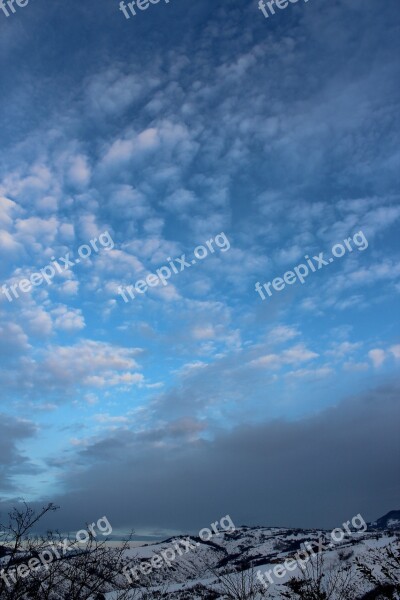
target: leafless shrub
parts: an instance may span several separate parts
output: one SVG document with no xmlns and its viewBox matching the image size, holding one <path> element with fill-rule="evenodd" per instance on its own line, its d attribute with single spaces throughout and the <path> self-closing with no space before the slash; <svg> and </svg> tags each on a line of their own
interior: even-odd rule
<svg viewBox="0 0 400 600">
<path fill-rule="evenodd" d="M 352 566 L 348 565 L 341 567 L 336 564 L 328 566 L 325 558 L 322 553 L 316 555 L 307 562 L 301 572 L 301 576 L 292 578 L 286 585 L 288 591 L 281 592 L 282 598 L 308 600 L 354 600 L 358 597 L 359 591 Z"/>
<path fill-rule="evenodd" d="M 107 540 L 98 541 L 90 534 L 84 548 L 75 540 L 68 540 L 68 554 L 64 556 L 53 552 L 54 548 L 62 547 L 62 536 L 57 532 L 49 532 L 44 537 L 32 536 L 33 529 L 46 514 L 57 509 L 53 504 L 49 504 L 36 513 L 24 503 L 24 509 L 16 508 L 11 512 L 7 523 L 0 523 L 0 538 L 2 553 L 1 562 L 0 597 L 4 600 L 101 600 L 103 594 L 112 590 L 116 592 L 116 600 L 140 598 L 139 590 L 131 590 L 119 572 L 119 567 L 124 553 L 128 547 L 129 540 L 114 548 L 107 547 Z M 46 551 L 55 556 L 47 565 L 41 564 L 38 557 Z M 31 569 L 24 567 L 31 559 L 36 559 L 36 567 Z"/>
<path fill-rule="evenodd" d="M 356 560 L 357 568 L 369 584 L 373 586 L 373 590 L 369 593 L 371 598 L 385 598 L 396 599 L 400 598 L 400 544 L 398 539 L 386 547 L 380 548 L 372 549 L 363 557 Z"/>
<path fill-rule="evenodd" d="M 223 569 L 217 565 L 209 563 L 202 559 L 205 568 L 205 572 L 210 574 L 215 577 L 216 582 L 215 587 L 227 600 L 256 600 L 262 598 L 271 598 L 270 594 L 257 580 L 255 570 L 253 566 L 246 569 L 242 569 L 238 568 L 234 570 Z"/>
<path fill-rule="evenodd" d="M 352 550 L 350 550 L 346 552 L 345 550 L 342 550 L 338 552 L 338 557 L 340 561 L 347 561 L 354 556 L 354 551 Z"/>
</svg>

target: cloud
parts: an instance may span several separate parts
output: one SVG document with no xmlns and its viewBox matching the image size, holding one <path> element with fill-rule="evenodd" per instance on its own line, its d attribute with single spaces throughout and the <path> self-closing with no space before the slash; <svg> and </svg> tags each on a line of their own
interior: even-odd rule
<svg viewBox="0 0 400 600">
<path fill-rule="evenodd" d="M 118 385 L 121 381 L 121 377 L 125 377 L 127 384 L 140 381 L 140 375 L 129 372 L 139 368 L 135 358 L 140 351 L 136 349 L 126 349 L 102 342 L 83 340 L 72 346 L 54 346 L 47 349 L 40 367 L 44 380 L 60 386 L 67 385 L 89 385 L 95 381 L 104 385 Z M 127 371 L 131 375 L 121 374 L 120 371 Z M 133 376 L 133 381 L 128 378 Z"/>
<path fill-rule="evenodd" d="M 165 201 L 164 205 L 167 210 L 174 212 L 180 213 L 185 212 L 189 209 L 196 204 L 196 196 L 193 192 L 184 189 L 180 189 L 173 192 Z"/>
<path fill-rule="evenodd" d="M 125 416 L 112 416 L 108 414 L 100 413 L 102 414 L 97 414 L 93 416 L 94 420 L 100 423 L 106 424 L 125 423 L 126 423 L 130 420 Z"/>
<path fill-rule="evenodd" d="M 139 72 L 136 74 L 125 74 L 116 67 L 111 67 L 101 73 L 89 77 L 85 85 L 87 106 L 90 113 L 95 112 L 100 118 L 104 118 L 104 115 L 117 115 L 122 113 L 132 104 L 144 96 L 157 86 L 157 78 L 143 78 Z"/>
<path fill-rule="evenodd" d="M 28 341 L 28 337 L 20 325 L 13 323 L 0 323 L 0 353 L 4 359 L 19 355 L 20 353 L 24 353 L 30 349 L 30 346 Z"/>
<path fill-rule="evenodd" d="M 257 367 L 279 368 L 287 364 L 297 364 L 317 358 L 318 354 L 308 349 L 303 344 L 299 344 L 278 354 L 271 354 L 265 355 L 251 361 L 250 365 Z"/>
<path fill-rule="evenodd" d="M 12 234 L 4 230 L 0 230 L 0 251 L 10 253 L 16 253 L 14 254 L 20 253 L 23 247 L 22 244 L 17 241 Z"/>
<path fill-rule="evenodd" d="M 0 196 L 0 225 L 3 227 L 9 227 L 13 224 L 14 214 L 21 212 L 21 209 L 16 202 L 13 201 L 8 198 Z"/>
<path fill-rule="evenodd" d="M 79 282 L 75 280 L 69 280 L 67 281 L 66 281 L 62 284 L 57 286 L 57 293 L 67 296 L 74 296 L 78 293 L 79 287 Z"/>
<path fill-rule="evenodd" d="M 392 508 L 397 494 L 392 478 L 399 468 L 399 450 L 397 426 L 399 415 L 398 384 L 388 384 L 358 396 L 354 396 L 313 416 L 294 421 L 281 420 L 251 425 L 242 424 L 230 431 L 218 431 L 213 439 L 199 439 L 204 423 L 187 420 L 173 423 L 152 432 L 136 433 L 127 429 L 114 431 L 99 439 L 89 441 L 79 453 L 77 462 L 86 464 L 85 470 L 76 469 L 72 461 L 64 478 L 67 492 L 55 499 L 63 507 L 57 521 L 72 527 L 78 513 L 81 518 L 90 518 L 89 513 L 107 514 L 114 527 L 195 529 L 202 527 L 220 515 L 229 513 L 236 523 L 314 527 L 333 527 L 347 516 L 361 512 L 366 519 L 372 519 Z M 186 443 L 176 443 L 183 434 L 186 438 Z M 318 502 L 314 501 L 318 489 Z"/>
<path fill-rule="evenodd" d="M 321 379 L 329 376 L 334 373 L 333 369 L 327 366 L 326 367 L 322 367 L 314 369 L 301 369 L 294 371 L 288 372 L 286 376 L 289 378 L 300 378 L 317 379 Z"/>
<path fill-rule="evenodd" d="M 368 355 L 373 364 L 374 368 L 378 368 L 382 366 L 385 360 L 386 356 L 385 351 L 381 349 L 373 349 L 368 352 Z"/>
<path fill-rule="evenodd" d="M 17 219 L 15 227 L 19 237 L 20 241 L 26 245 L 32 245 L 39 242 L 49 246 L 56 239 L 59 223 L 58 221 L 54 216 L 49 219 L 44 219 L 37 217 L 30 217 L 26 219 Z"/>
<path fill-rule="evenodd" d="M 113 388 L 122 386 L 126 389 L 152 383 L 146 381 L 136 360 L 141 351 L 137 348 L 125 348 L 112 344 L 85 339 L 70 345 L 47 345 L 43 348 L 32 348 L 28 343 L 28 339 L 20 327 L 11 324 L 0 328 L 0 349 L 4 353 L 2 374 L 2 397 L 12 394 L 25 399 L 28 393 L 30 399 L 42 402 L 46 396 L 59 403 L 75 400 L 83 393 L 89 394 L 93 392 L 93 388 Z M 64 330 L 70 334 L 81 327 L 80 316 L 67 312 L 62 307 L 62 314 L 58 316 L 64 324 Z"/>
<path fill-rule="evenodd" d="M 335 358 L 336 359 L 342 359 L 352 354 L 361 347 L 362 344 L 359 342 L 354 343 L 347 341 L 343 342 L 333 344 L 333 349 L 327 351 L 326 354 Z"/>
<path fill-rule="evenodd" d="M 365 362 L 360 362 L 346 361 L 343 365 L 343 367 L 345 371 L 354 372 L 361 372 L 365 371 L 369 369 L 369 364 Z"/>
<path fill-rule="evenodd" d="M 0 412 L 0 452 L 1 456 L 0 477 L 0 489 L 2 492 L 17 491 L 19 488 L 14 478 L 22 474 L 33 474 L 39 471 L 37 468 L 24 454 L 19 447 L 21 443 L 34 437 L 37 433 L 37 429 L 31 421 L 16 418 Z"/>
<path fill-rule="evenodd" d="M 215 337 L 215 331 L 213 326 L 211 325 L 205 325 L 203 326 L 199 326 L 194 328 L 192 332 L 194 339 L 198 340 L 211 339 Z"/>
<path fill-rule="evenodd" d="M 283 343 L 292 339 L 298 336 L 299 332 L 297 328 L 292 327 L 283 325 L 278 325 L 271 330 L 268 334 L 268 340 L 272 343 Z"/>
<path fill-rule="evenodd" d="M 23 320 L 26 332 L 31 336 L 39 338 L 47 338 L 51 336 L 53 332 L 53 323 L 52 316 L 43 308 L 39 305 L 34 305 L 32 302 L 28 307 L 21 310 L 20 315 L 21 320 Z"/>
<path fill-rule="evenodd" d="M 70 183 L 75 187 L 79 189 L 84 188 L 89 184 L 91 175 L 91 171 L 89 166 L 87 157 L 80 155 L 72 157 L 70 166 L 68 172 L 68 178 Z"/>
<path fill-rule="evenodd" d="M 400 345 L 398 344 L 390 347 L 389 350 L 395 358 L 396 359 L 400 359 Z"/>
<path fill-rule="evenodd" d="M 70 332 L 82 330 L 85 326 L 84 318 L 80 309 L 71 309 L 64 305 L 60 305 L 52 310 L 51 314 L 54 320 L 54 325 L 57 329 Z"/>
</svg>

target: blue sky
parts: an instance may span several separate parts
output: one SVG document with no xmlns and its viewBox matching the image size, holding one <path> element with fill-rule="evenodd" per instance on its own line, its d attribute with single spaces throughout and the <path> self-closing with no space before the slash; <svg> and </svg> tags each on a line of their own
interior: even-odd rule
<svg viewBox="0 0 400 600">
<path fill-rule="evenodd" d="M 69 252 L 76 257 L 78 247 L 107 230 L 115 243 L 45 284 L 11 302 L 0 293 L 0 450 L 0 499 L 5 506 L 21 497 L 31 501 L 56 500 L 62 507 L 60 527 L 81 528 L 81 522 L 106 514 L 117 527 L 152 533 L 203 527 L 228 512 L 236 522 L 325 526 L 360 512 L 369 520 L 397 507 L 399 450 L 396 434 L 400 342 L 397 320 L 400 287 L 399 246 L 398 54 L 399 6 L 394 0 L 316 0 L 295 4 L 265 20 L 254 1 L 172 2 L 154 5 L 127 21 L 115 0 L 55 3 L 33 0 L 8 18 L 0 14 L 2 83 L 0 197 L 0 283 L 9 286 Z M 299 283 L 261 301 L 254 284 L 271 281 L 302 262 L 305 255 L 316 255 L 360 231 L 368 238 L 368 249 L 349 253 Z M 127 304 L 118 294 L 118 286 L 131 285 L 167 263 L 169 257 L 192 256 L 194 248 L 223 232 L 230 241 L 230 251 L 216 253 Z"/>
</svg>

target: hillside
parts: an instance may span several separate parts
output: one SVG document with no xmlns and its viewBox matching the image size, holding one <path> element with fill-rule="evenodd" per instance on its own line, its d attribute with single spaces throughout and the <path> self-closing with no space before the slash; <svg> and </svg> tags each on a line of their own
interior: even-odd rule
<svg viewBox="0 0 400 600">
<path fill-rule="evenodd" d="M 244 572 L 255 580 L 258 572 L 262 574 L 278 565 L 283 565 L 286 560 L 295 558 L 297 552 L 304 551 L 304 545 L 311 543 L 316 551 L 320 544 L 323 550 L 318 556 L 323 558 L 327 570 L 348 566 L 354 574 L 360 599 L 372 587 L 362 580 L 355 566 L 357 558 L 369 565 L 374 562 L 370 554 L 389 546 L 398 544 L 400 528 L 396 518 L 400 511 L 392 511 L 369 526 L 366 531 L 353 531 L 338 542 L 333 542 L 329 531 L 310 529 L 295 529 L 271 527 L 239 527 L 232 533 L 225 532 L 214 535 L 210 541 L 206 542 L 195 536 L 171 538 L 160 543 L 153 543 L 128 551 L 124 562 L 125 572 L 129 575 L 129 569 L 134 569 L 130 576 L 133 586 L 140 585 L 159 590 L 163 597 L 178 600 L 208 598 L 224 598 L 217 592 L 221 587 L 220 577 L 238 577 L 235 573 Z M 274 581 L 267 589 L 259 584 L 266 595 L 259 594 L 259 598 L 280 598 L 286 582 L 292 577 L 302 575 L 298 565 L 294 570 L 279 578 L 270 573 Z M 171 558 L 169 566 L 163 559 L 159 561 L 159 567 L 151 569 L 150 559 L 156 555 L 162 556 L 164 552 L 165 557 Z M 179 557 L 177 548 L 182 548 L 184 554 Z M 140 564 L 144 572 L 149 571 L 146 575 L 137 569 Z M 113 598 L 113 594 L 109 594 L 109 600 Z"/>
</svg>

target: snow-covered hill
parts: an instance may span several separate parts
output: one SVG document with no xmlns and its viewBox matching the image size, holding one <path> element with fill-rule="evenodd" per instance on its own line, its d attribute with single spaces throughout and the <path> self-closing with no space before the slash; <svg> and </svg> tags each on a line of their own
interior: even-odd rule
<svg viewBox="0 0 400 600">
<path fill-rule="evenodd" d="M 304 559 L 304 544 L 311 544 L 317 556 L 323 556 L 325 569 L 332 570 L 348 566 L 353 572 L 360 593 L 359 598 L 371 588 L 355 567 L 357 558 L 366 564 L 373 564 L 371 553 L 382 552 L 385 547 L 398 544 L 400 527 L 397 517 L 399 511 L 393 511 L 368 526 L 366 531 L 352 531 L 340 541 L 333 541 L 330 531 L 263 527 L 241 527 L 230 533 L 222 532 L 206 542 L 195 536 L 171 538 L 160 543 L 153 543 L 127 551 L 124 562 L 124 572 L 131 578 L 133 590 L 141 585 L 160 591 L 160 597 L 178 600 L 216 599 L 228 597 L 222 594 L 221 579 L 232 580 L 243 576 L 238 573 L 245 573 L 249 581 L 252 577 L 259 584 L 265 595 L 259 594 L 259 598 L 278 599 L 289 578 L 301 576 L 299 562 L 293 570 L 293 559 L 301 555 Z M 273 569 L 291 559 L 292 570 L 279 577 L 274 574 Z M 268 570 L 274 583 L 269 583 L 268 592 L 261 584 L 261 577 Z M 319 544 L 323 544 L 322 552 L 318 554 Z M 158 568 L 151 568 L 155 561 Z M 162 557 L 168 557 L 168 565 Z M 112 599 L 113 595 L 109 593 L 108 598 Z M 154 556 L 160 557 L 158 562 Z"/>
<path fill-rule="evenodd" d="M 58 582 L 47 599 L 69 598 L 70 581 L 89 580 L 87 600 L 240 600 L 324 598 L 331 600 L 373 600 L 384 598 L 400 600 L 400 544 L 399 511 L 392 511 L 369 525 L 359 515 L 333 531 L 271 527 L 234 527 L 204 536 L 178 536 L 159 542 L 128 548 L 115 543 L 99 548 L 76 548 L 64 554 L 65 544 L 53 546 L 46 537 L 41 554 L 22 545 L 10 561 L 12 549 L 9 545 L 0 546 L 0 576 L 7 583 L 14 578 L 10 573 L 1 576 L 1 567 L 11 564 L 13 573 L 20 573 L 19 585 L 25 580 L 28 592 L 38 585 L 46 585 L 50 577 Z M 312 594 L 294 594 L 288 587 L 296 577 L 301 588 L 305 577 L 312 582 L 321 575 L 322 588 L 331 581 L 346 584 L 346 593 Z M 14 598 L 10 590 L 4 587 L 0 597 Z M 29 565 L 31 572 L 23 565 L 34 560 L 39 566 L 39 571 Z M 96 583 L 100 581 L 102 593 L 90 593 Z M 45 551 L 48 555 L 44 564 L 35 557 L 44 558 Z M 375 593 L 378 588 L 385 592 L 385 597 Z M 27 600 L 32 595 L 18 596 Z M 43 600 L 39 594 L 34 600 Z"/>
<path fill-rule="evenodd" d="M 387 530 L 400 531 L 400 510 L 394 510 L 387 513 L 387 514 L 373 522 L 368 525 L 368 529 Z"/>
</svg>

